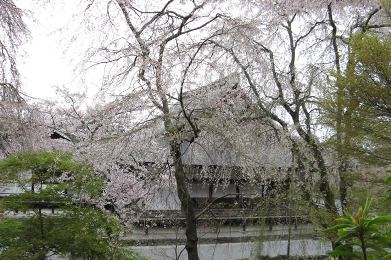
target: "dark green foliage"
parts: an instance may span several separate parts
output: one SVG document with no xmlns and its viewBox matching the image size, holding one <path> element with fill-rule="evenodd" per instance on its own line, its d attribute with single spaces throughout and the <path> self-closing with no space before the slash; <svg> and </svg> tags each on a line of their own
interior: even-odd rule
<svg viewBox="0 0 391 260">
<path fill-rule="evenodd" d="M 44 151 L 39 153 L 31 152 L 22 152 L 8 158 L 0 163 L 0 181 L 3 183 L 17 183 L 21 188 L 29 189 L 33 183 L 39 189 L 41 185 L 51 184 L 39 192 L 42 194 L 58 194 L 65 191 L 74 194 L 81 195 L 98 196 L 102 190 L 104 182 L 95 176 L 91 168 L 87 165 L 81 162 L 73 161 L 71 153 L 55 151 L 53 152 Z M 68 178 L 72 181 L 58 181 L 61 179 L 66 179 Z M 29 176 L 23 176 L 22 173 L 30 173 Z"/>
<path fill-rule="evenodd" d="M 9 213 L 0 222 L 0 259 L 44 259 L 53 254 L 68 257 L 72 259 L 136 259 L 130 251 L 122 249 L 119 239 L 121 228 L 120 224 L 107 213 L 97 209 L 88 203 L 89 199 L 97 197 L 101 194 L 104 182 L 95 176 L 91 168 L 84 163 L 73 160 L 71 153 L 55 152 L 29 152 L 21 153 L 6 159 L 0 163 L 0 177 L 2 183 L 17 183 L 19 187 L 24 189 L 23 193 L 2 198 L 0 202 L 0 209 L 4 212 L 15 212 L 17 217 L 12 217 Z M 56 214 L 51 213 L 52 208 Z"/>
<path fill-rule="evenodd" d="M 354 215 L 347 214 L 343 217 L 336 219 L 337 224 L 324 230 L 324 232 L 337 232 L 337 239 L 333 242 L 337 245 L 330 255 L 336 257 L 347 256 L 356 259 L 388 259 L 391 255 L 391 229 L 389 223 L 391 223 L 391 215 L 379 216 L 370 216 L 369 209 L 370 209 L 371 199 L 367 199 L 365 206 L 360 208 Z"/>
</svg>

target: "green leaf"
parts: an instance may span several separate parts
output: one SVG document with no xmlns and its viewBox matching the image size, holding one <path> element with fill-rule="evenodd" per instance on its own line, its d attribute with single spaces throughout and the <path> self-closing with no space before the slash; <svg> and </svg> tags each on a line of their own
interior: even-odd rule
<svg viewBox="0 0 391 260">
<path fill-rule="evenodd" d="M 339 223 L 350 224 L 354 224 L 354 222 L 352 222 L 352 220 L 348 217 L 339 217 L 341 218 L 336 218 L 335 221 Z"/>
<path fill-rule="evenodd" d="M 373 237 L 373 239 L 378 241 L 382 243 L 391 245 L 391 237 L 387 236 L 377 236 Z"/>
<path fill-rule="evenodd" d="M 369 225 L 378 224 L 380 224 L 391 223 L 391 215 L 387 215 L 383 216 L 378 216 L 369 221 Z"/>
<path fill-rule="evenodd" d="M 354 225 L 350 224 L 337 224 L 339 225 L 335 225 L 333 226 L 322 230 L 322 232 L 330 232 L 337 231 L 337 230 L 349 227 L 354 227 Z"/>
<path fill-rule="evenodd" d="M 357 233 L 355 232 L 350 232 L 348 233 L 347 233 L 343 235 L 339 235 L 337 241 L 336 239 L 335 243 L 339 243 L 339 242 L 348 240 L 357 236 Z"/>
<path fill-rule="evenodd" d="M 371 204 L 373 200 L 372 198 L 368 197 L 365 204 L 363 211 L 363 216 L 361 217 L 367 217 L 369 215 L 369 211 Z"/>
<path fill-rule="evenodd" d="M 338 247 L 334 250 L 328 253 L 331 256 L 348 256 L 353 257 L 358 256 L 355 253 L 351 252 L 350 248 L 346 248 L 346 247 L 341 246 L 339 247 Z"/>
<path fill-rule="evenodd" d="M 371 248 L 372 249 L 377 253 L 385 254 L 386 253 L 385 249 L 381 246 L 381 244 L 374 242 L 369 242 L 367 241 L 366 245 L 367 249 Z"/>
</svg>

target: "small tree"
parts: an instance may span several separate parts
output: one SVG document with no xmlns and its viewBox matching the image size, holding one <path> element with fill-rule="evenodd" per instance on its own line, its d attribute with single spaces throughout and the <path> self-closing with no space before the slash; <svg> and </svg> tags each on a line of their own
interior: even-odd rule
<svg viewBox="0 0 391 260">
<path fill-rule="evenodd" d="M 390 248 L 391 244 L 391 230 L 389 226 L 386 226 L 387 223 L 391 223 L 391 215 L 381 216 L 370 216 L 369 211 L 372 199 L 367 199 L 364 208 L 361 207 L 354 215 L 347 214 L 343 217 L 335 219 L 338 224 L 324 230 L 326 232 L 337 232 L 337 238 L 334 242 L 337 246 L 329 255 L 340 257 L 341 256 L 348 256 L 354 259 L 380 259 L 384 256 L 384 259 L 391 259 L 391 252 Z"/>
<path fill-rule="evenodd" d="M 23 193 L 11 195 L 0 200 L 0 209 L 6 213 L 4 219 L 0 221 L 0 259 L 45 259 L 50 255 L 57 255 L 70 257 L 70 259 L 133 259 L 134 257 L 120 247 L 119 236 L 121 228 L 117 221 L 106 213 L 95 208 L 88 202 L 100 195 L 104 184 L 102 179 L 96 177 L 89 166 L 81 162 L 73 161 L 71 153 L 57 152 L 45 152 L 26 152 L 17 154 L 0 162 L 0 181 L 4 184 L 16 184 Z M 11 213 L 15 213 L 16 217 L 11 217 Z"/>
</svg>

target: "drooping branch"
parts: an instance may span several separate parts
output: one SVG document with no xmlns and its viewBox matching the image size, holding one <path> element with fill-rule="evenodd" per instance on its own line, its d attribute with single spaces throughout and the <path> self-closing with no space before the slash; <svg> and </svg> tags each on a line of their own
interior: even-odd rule
<svg viewBox="0 0 391 260">
<path fill-rule="evenodd" d="M 12 84 L 19 90 L 20 84 L 19 71 L 16 62 L 16 58 L 20 46 L 29 35 L 29 32 L 23 18 L 24 14 L 23 10 L 16 6 L 13 0 L 0 0 L 0 29 L 2 37 L 0 41 L 0 82 Z"/>
<path fill-rule="evenodd" d="M 247 81 L 256 98 L 258 107 L 262 110 L 261 111 L 271 118 L 273 120 L 279 123 L 284 129 L 287 127 L 287 123 L 285 122 L 276 115 L 271 111 L 265 107 L 261 97 L 258 91 L 258 89 L 253 80 L 247 69 L 247 68 L 239 59 L 235 53 L 232 48 L 230 49 L 215 41 L 211 40 L 211 42 L 225 51 L 232 56 L 235 62 L 241 69 L 246 78 Z"/>
</svg>

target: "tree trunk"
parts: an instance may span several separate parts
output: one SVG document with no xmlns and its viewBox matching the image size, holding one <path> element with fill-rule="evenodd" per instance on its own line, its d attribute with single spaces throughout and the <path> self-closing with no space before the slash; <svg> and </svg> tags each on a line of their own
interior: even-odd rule
<svg viewBox="0 0 391 260">
<path fill-rule="evenodd" d="M 344 112 L 343 105 L 345 101 L 344 94 L 345 86 L 340 81 L 342 75 L 340 61 L 340 56 L 338 47 L 337 42 L 337 26 L 334 20 L 333 16 L 332 7 L 332 2 L 328 6 L 328 14 L 330 26 L 332 27 L 332 44 L 335 57 L 335 64 L 337 72 L 336 87 L 337 87 L 336 98 L 336 119 L 335 123 L 336 135 L 336 147 L 338 167 L 338 174 L 340 179 L 339 186 L 339 198 L 341 203 L 341 207 L 342 211 L 345 209 L 346 205 L 348 183 L 346 181 L 346 159 L 343 152 L 342 133 Z"/>
<path fill-rule="evenodd" d="M 330 187 L 328 178 L 328 174 L 323 157 L 321 153 L 317 144 L 313 141 L 310 144 L 316 161 L 319 168 L 320 176 L 320 190 L 324 196 L 325 200 L 325 207 L 334 213 L 338 213 L 335 205 L 335 200 L 334 195 Z"/>
<path fill-rule="evenodd" d="M 186 243 L 185 247 L 188 255 L 188 260 L 199 260 L 197 244 L 198 239 L 197 234 L 197 223 L 194 211 L 194 205 L 192 201 L 187 187 L 186 178 L 182 161 L 180 149 L 180 145 L 176 140 L 172 140 L 170 145 L 171 153 L 174 161 L 174 165 L 175 175 L 177 186 L 177 192 L 181 205 L 182 212 L 184 213 L 186 220 Z"/>
<path fill-rule="evenodd" d="M 340 162 L 340 164 L 338 168 L 339 177 L 340 181 L 339 190 L 340 196 L 341 210 L 343 213 L 346 208 L 347 204 L 347 195 L 348 191 L 349 183 L 347 179 L 347 173 L 345 165 Z"/>
<path fill-rule="evenodd" d="M 188 260 L 199 260 L 197 244 L 198 240 L 197 233 L 197 224 L 196 217 L 194 211 L 194 204 L 190 196 L 187 184 L 186 176 L 182 161 L 182 156 L 180 147 L 181 141 L 178 140 L 178 130 L 173 124 L 170 118 L 170 113 L 168 103 L 165 97 L 161 96 L 164 118 L 163 120 L 166 134 L 170 137 L 170 153 L 173 160 L 175 175 L 176 182 L 177 186 L 177 192 L 181 205 L 181 209 L 185 216 L 186 222 L 186 243 L 185 248 L 188 254 Z"/>
<path fill-rule="evenodd" d="M 305 132 L 298 124 L 296 121 L 296 128 L 300 136 L 305 140 L 309 147 L 313 155 L 317 165 L 320 175 L 320 190 L 324 198 L 325 207 L 333 213 L 337 214 L 337 210 L 335 204 L 335 200 L 334 195 L 329 184 L 328 174 L 324 160 L 319 147 L 315 140 L 310 134 Z"/>
<path fill-rule="evenodd" d="M 304 201 L 308 202 L 312 207 L 313 204 L 312 197 L 310 187 L 312 183 L 311 182 L 311 178 L 306 178 L 305 167 L 306 169 L 305 164 L 309 165 L 308 164 L 308 159 L 302 156 L 300 153 L 299 147 L 296 141 L 292 138 L 290 139 L 292 146 L 292 158 L 296 159 L 295 160 L 295 164 L 292 167 L 293 176 L 297 176 L 299 179 L 301 183 L 299 188 L 303 194 L 303 197 Z M 296 165 L 297 167 L 297 171 L 295 170 Z"/>
<path fill-rule="evenodd" d="M 354 131 L 353 120 L 352 115 L 359 105 L 357 98 L 356 100 L 357 92 L 356 87 L 354 82 L 356 63 L 354 59 L 354 53 L 351 51 L 349 51 L 348 56 L 348 61 L 346 71 L 346 76 L 347 82 L 343 85 L 345 85 L 346 91 L 338 94 L 343 95 L 348 95 L 342 97 L 346 106 L 345 109 L 346 110 L 343 115 L 343 121 L 344 127 L 339 130 L 342 137 L 338 144 L 339 146 L 338 153 L 339 151 L 339 162 L 340 164 L 338 169 L 340 176 L 340 197 L 342 208 L 342 210 L 345 210 L 347 203 L 347 195 L 348 189 L 351 186 L 347 179 L 347 177 L 349 166 L 349 155 L 352 154 L 352 138 L 354 135 Z"/>
</svg>

